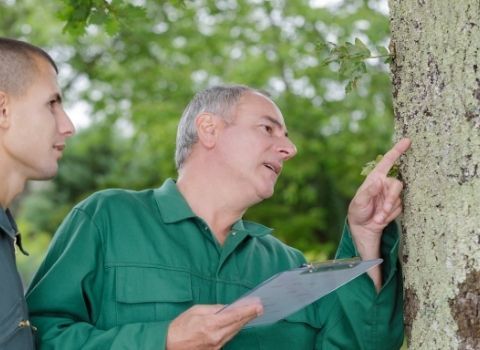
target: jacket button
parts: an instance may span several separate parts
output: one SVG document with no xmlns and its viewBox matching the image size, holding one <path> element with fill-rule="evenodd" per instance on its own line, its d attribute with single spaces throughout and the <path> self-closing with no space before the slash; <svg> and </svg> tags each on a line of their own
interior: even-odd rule
<svg viewBox="0 0 480 350">
<path fill-rule="evenodd" d="M 21 320 L 18 325 L 18 327 L 23 328 L 25 328 L 30 327 L 30 323 L 29 320 Z"/>
</svg>

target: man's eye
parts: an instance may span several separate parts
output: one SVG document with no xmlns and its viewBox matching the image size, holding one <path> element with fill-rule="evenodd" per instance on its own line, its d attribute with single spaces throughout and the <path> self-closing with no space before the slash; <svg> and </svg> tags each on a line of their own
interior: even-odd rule
<svg viewBox="0 0 480 350">
<path fill-rule="evenodd" d="M 269 134 L 273 132 L 273 128 L 271 126 L 267 125 L 263 125 L 264 130 L 268 133 L 269 133 Z"/>
</svg>

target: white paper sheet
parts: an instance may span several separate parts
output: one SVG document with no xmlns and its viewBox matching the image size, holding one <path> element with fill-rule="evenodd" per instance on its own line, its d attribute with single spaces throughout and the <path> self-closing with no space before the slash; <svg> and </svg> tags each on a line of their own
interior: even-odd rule
<svg viewBox="0 0 480 350">
<path fill-rule="evenodd" d="M 245 326 L 248 327 L 269 324 L 276 322 L 303 308 L 362 274 L 372 267 L 381 263 L 382 259 L 363 261 L 359 259 L 339 259 L 321 263 L 313 264 L 279 273 L 264 282 L 231 304 L 227 305 L 223 310 L 261 301 L 265 312 L 262 315 L 251 321 Z"/>
</svg>

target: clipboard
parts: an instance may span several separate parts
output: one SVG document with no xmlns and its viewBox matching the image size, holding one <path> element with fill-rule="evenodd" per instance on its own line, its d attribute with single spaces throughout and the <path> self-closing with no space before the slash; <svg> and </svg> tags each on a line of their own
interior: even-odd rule
<svg viewBox="0 0 480 350">
<path fill-rule="evenodd" d="M 382 259 L 367 260 L 363 261 L 359 258 L 339 259 L 318 263 L 306 264 L 301 267 L 278 273 L 265 281 L 232 303 L 226 306 L 220 311 L 259 302 L 263 305 L 263 314 L 247 323 L 244 327 L 250 327 L 271 324 L 283 319 L 347 283 L 383 261 Z"/>
</svg>

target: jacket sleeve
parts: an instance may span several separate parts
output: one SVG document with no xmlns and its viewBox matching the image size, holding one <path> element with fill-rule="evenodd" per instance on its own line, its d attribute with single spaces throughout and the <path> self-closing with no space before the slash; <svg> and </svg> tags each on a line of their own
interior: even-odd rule
<svg viewBox="0 0 480 350">
<path fill-rule="evenodd" d="M 392 222 L 384 231 L 382 238 L 381 252 L 383 260 L 382 266 L 383 284 L 381 291 L 377 294 L 373 282 L 367 274 L 362 275 L 337 290 L 333 296 L 336 306 L 330 310 L 330 314 L 324 327 L 318 335 L 316 349 L 349 349 L 382 350 L 386 349 L 393 350 L 401 348 L 404 336 L 403 323 L 403 297 L 401 267 L 398 258 L 399 235 L 396 223 Z M 345 226 L 341 241 L 335 258 L 349 258 L 358 256 L 347 224 Z"/>
<path fill-rule="evenodd" d="M 77 208 L 72 211 L 59 228 L 43 262 L 35 276 L 27 292 L 27 300 L 33 325 L 38 328 L 37 339 L 41 349 L 83 349 L 164 349 L 169 322 L 130 323 L 101 330 L 96 324 L 102 310 L 102 295 L 105 289 L 104 278 L 104 251 L 102 237 L 96 224 L 85 212 Z"/>
</svg>

